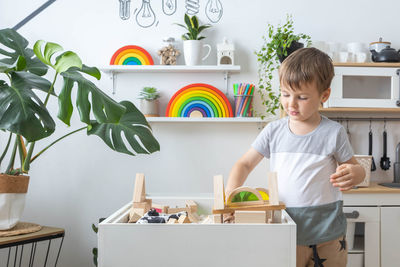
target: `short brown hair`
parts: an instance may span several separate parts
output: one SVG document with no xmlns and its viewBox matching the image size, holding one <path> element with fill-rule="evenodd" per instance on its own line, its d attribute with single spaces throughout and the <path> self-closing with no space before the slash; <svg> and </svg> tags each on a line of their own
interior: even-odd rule
<svg viewBox="0 0 400 267">
<path fill-rule="evenodd" d="M 289 55 L 283 62 L 279 69 L 279 76 L 280 84 L 289 86 L 293 90 L 299 89 L 302 84 L 315 83 L 320 94 L 330 87 L 332 79 L 334 75 L 334 69 L 331 58 L 323 52 L 315 48 L 301 48 Z"/>
</svg>

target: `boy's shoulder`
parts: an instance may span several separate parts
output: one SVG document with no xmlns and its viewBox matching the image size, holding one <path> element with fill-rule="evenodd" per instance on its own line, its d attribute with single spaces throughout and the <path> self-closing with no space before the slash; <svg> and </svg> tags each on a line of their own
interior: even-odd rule
<svg viewBox="0 0 400 267">
<path fill-rule="evenodd" d="M 328 131 L 338 131 L 342 128 L 344 128 L 343 125 L 326 117 L 326 116 L 321 115 L 322 118 L 321 123 L 321 128 L 323 128 Z"/>
</svg>

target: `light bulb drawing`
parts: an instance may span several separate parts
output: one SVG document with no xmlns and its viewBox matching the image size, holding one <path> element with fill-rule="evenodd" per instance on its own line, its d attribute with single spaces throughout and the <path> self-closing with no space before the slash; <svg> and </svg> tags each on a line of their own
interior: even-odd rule
<svg viewBox="0 0 400 267">
<path fill-rule="evenodd" d="M 223 12 L 222 4 L 221 4 L 220 0 L 209 0 L 206 5 L 205 11 L 206 15 L 211 22 L 216 23 L 221 19 Z"/>
<path fill-rule="evenodd" d="M 162 3 L 163 6 L 162 6 L 164 14 L 169 16 L 175 13 L 177 9 L 177 0 L 163 0 Z"/>
<path fill-rule="evenodd" d="M 185 3 L 186 4 L 185 6 L 187 11 L 185 12 L 189 15 L 194 15 L 198 13 L 200 8 L 199 0 L 186 0 Z"/>
<path fill-rule="evenodd" d="M 145 28 L 147 28 L 151 26 L 155 23 L 156 19 L 155 13 L 154 12 L 151 7 L 150 2 L 150 0 L 142 0 L 142 5 L 139 11 L 137 12 L 136 16 L 136 20 L 139 26 Z"/>
<path fill-rule="evenodd" d="M 130 0 L 119 0 L 120 4 L 119 14 L 121 19 L 126 20 L 130 18 Z"/>
</svg>

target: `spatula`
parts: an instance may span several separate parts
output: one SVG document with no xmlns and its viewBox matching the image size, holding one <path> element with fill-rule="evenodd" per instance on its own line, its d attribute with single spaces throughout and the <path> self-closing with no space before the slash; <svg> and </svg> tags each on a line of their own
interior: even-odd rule
<svg viewBox="0 0 400 267">
<path fill-rule="evenodd" d="M 391 158 L 387 157 L 387 134 L 386 129 L 384 129 L 383 136 L 383 156 L 381 157 L 380 164 L 381 169 L 386 170 L 384 171 L 389 170 L 390 166 L 390 159 Z"/>
<path fill-rule="evenodd" d="M 375 158 L 372 155 L 372 142 L 373 136 L 371 128 L 370 127 L 369 136 L 369 155 L 371 155 L 372 157 L 371 171 L 375 171 L 376 169 L 376 165 L 374 159 Z"/>
</svg>

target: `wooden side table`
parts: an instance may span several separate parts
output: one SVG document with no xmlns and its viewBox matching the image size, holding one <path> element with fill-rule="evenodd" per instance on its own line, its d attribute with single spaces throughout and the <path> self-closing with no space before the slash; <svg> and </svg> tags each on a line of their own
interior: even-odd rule
<svg viewBox="0 0 400 267">
<path fill-rule="evenodd" d="M 7 266 L 13 262 L 13 266 L 21 266 L 23 255 L 24 249 L 24 245 L 31 244 L 29 260 L 29 267 L 33 267 L 36 251 L 36 247 L 38 242 L 49 240 L 48 241 L 47 249 L 44 264 L 46 266 L 48 259 L 51 243 L 52 240 L 58 238 L 62 238 L 58 250 L 54 266 L 56 266 L 58 261 L 59 256 L 63 242 L 65 231 L 64 229 L 51 227 L 43 226 L 41 230 L 33 233 L 7 237 L 0 237 L 0 249 L 9 248 L 7 260 L 7 265 L 3 265 L 3 263 L 0 263 L 0 266 Z M 11 256 L 11 250 L 14 246 L 15 248 L 14 256 Z M 19 247 L 21 247 L 20 252 L 18 254 Z M 11 260 L 14 257 L 14 261 Z"/>
</svg>

